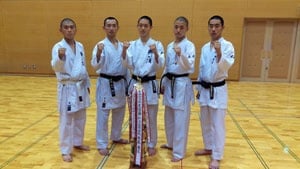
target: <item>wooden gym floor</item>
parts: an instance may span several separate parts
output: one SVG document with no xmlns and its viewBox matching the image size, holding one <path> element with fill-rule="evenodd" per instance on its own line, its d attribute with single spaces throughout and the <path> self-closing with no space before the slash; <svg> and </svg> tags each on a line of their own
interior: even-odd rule
<svg viewBox="0 0 300 169">
<path fill-rule="evenodd" d="M 91 147 L 91 151 L 87 152 L 73 151 L 74 158 L 72 163 L 67 163 L 62 161 L 58 145 L 58 116 L 56 104 L 56 77 L 12 76 L 0 75 L 0 168 L 7 169 L 80 169 L 93 169 L 97 168 L 114 169 L 125 169 L 129 167 L 129 153 L 130 145 L 110 145 L 112 155 L 104 157 L 98 154 L 95 144 L 96 107 L 95 100 L 95 92 L 96 78 L 91 79 L 92 86 L 91 93 L 92 104 L 87 113 L 87 120 L 85 134 L 85 143 Z M 300 168 L 300 84 L 280 83 L 245 82 L 228 82 L 229 90 L 229 105 L 226 120 L 227 132 L 224 158 L 221 163 L 221 169 L 267 169 Z M 182 162 L 174 163 L 170 162 L 171 152 L 157 147 L 157 154 L 153 157 L 148 157 L 148 169 L 154 169 L 206 169 L 211 158 L 207 157 L 197 157 L 193 155 L 196 150 L 203 147 L 199 120 L 198 118 L 199 106 L 196 102 L 192 107 L 187 153 L 186 157 Z M 158 147 L 165 142 L 164 123 L 164 108 L 160 102 L 158 117 Z M 128 114 L 127 112 L 123 130 L 123 137 L 128 139 Z"/>
</svg>

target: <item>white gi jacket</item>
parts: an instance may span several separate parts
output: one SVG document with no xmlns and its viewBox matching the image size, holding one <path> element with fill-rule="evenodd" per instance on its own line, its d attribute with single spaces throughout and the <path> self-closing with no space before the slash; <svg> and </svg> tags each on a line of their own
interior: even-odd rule
<svg viewBox="0 0 300 169">
<path fill-rule="evenodd" d="M 101 58 L 99 62 L 97 62 L 97 56 L 96 56 L 98 48 L 95 44 L 92 54 L 91 65 L 96 69 L 96 73 L 100 75 L 100 73 L 112 76 L 124 76 L 125 79 L 118 80 L 113 82 L 113 87 L 115 91 L 115 96 L 112 96 L 112 92 L 110 86 L 109 79 L 101 77 L 99 77 L 97 83 L 96 96 L 96 100 L 99 105 L 100 102 L 100 108 L 105 109 L 112 109 L 121 107 L 125 106 L 126 100 L 126 94 L 125 90 L 127 86 L 127 80 L 129 77 L 129 72 L 127 68 L 122 64 L 122 56 L 121 56 L 123 48 L 123 44 L 119 41 L 117 48 L 110 42 L 108 38 L 106 38 L 96 44 L 104 43 L 104 48 L 101 54 Z"/>
<path fill-rule="evenodd" d="M 56 43 L 52 49 L 52 58 L 51 63 L 52 67 L 55 72 L 58 82 L 58 108 L 59 112 L 64 113 L 68 112 L 69 113 L 76 112 L 79 110 L 84 109 L 90 106 L 90 100 L 88 90 L 90 86 L 90 82 L 88 73 L 86 69 L 85 54 L 83 45 L 79 42 L 75 41 L 76 51 L 76 55 L 72 49 L 66 41 L 63 38 L 60 42 Z M 66 57 L 61 60 L 58 55 L 58 48 L 66 48 Z"/>
<path fill-rule="evenodd" d="M 233 65 L 234 61 L 234 48 L 231 42 L 228 41 L 223 38 L 220 38 L 219 41 L 221 45 L 221 51 L 222 55 L 220 60 L 217 64 L 216 52 L 214 48 L 212 47 L 210 42 L 207 43 L 202 47 L 200 60 L 199 69 L 198 81 L 203 81 L 212 83 L 219 82 L 226 79 L 228 76 L 228 72 L 229 68 Z M 227 103 L 228 99 L 227 92 L 227 84 L 219 87 L 214 87 L 214 99 L 210 99 L 210 94 L 209 89 L 204 89 L 201 85 L 197 85 L 196 89 L 200 92 L 199 102 L 201 106 L 209 106 L 213 108 L 227 109 Z"/>
<path fill-rule="evenodd" d="M 147 75 L 148 76 L 154 76 L 159 68 L 163 68 L 165 60 L 164 55 L 164 49 L 162 43 L 151 38 L 150 38 L 145 45 L 142 43 L 141 39 L 138 39 L 130 42 L 130 46 L 127 50 L 127 56 L 125 60 L 123 60 L 123 64 L 127 66 L 131 71 L 131 73 L 137 76 L 143 77 Z M 158 85 L 156 80 L 154 80 L 144 83 L 143 82 L 143 87 L 146 93 L 147 99 L 147 103 L 150 105 L 154 105 L 158 104 Z M 150 50 L 149 46 L 153 44 L 157 45 L 156 46 L 159 57 L 158 58 L 158 63 L 155 61 L 155 57 L 154 53 Z M 130 83 L 129 90 L 129 94 L 133 90 L 133 86 L 136 82 L 132 79 Z M 154 86 L 157 93 L 154 93 L 153 88 Z M 151 82 L 155 82 L 153 87 L 153 83 Z"/>
<path fill-rule="evenodd" d="M 195 54 L 195 47 L 193 43 L 186 38 L 177 45 L 181 48 L 181 55 L 179 58 L 176 54 L 174 50 L 174 42 L 170 43 L 167 48 L 166 65 L 163 74 L 170 73 L 179 75 L 182 74 L 190 74 L 194 72 Z M 166 77 L 163 77 L 161 86 L 164 86 L 164 95 L 163 104 L 172 108 L 177 109 L 183 110 L 185 106 L 183 104 L 190 102 L 194 103 L 194 94 L 193 90 L 192 83 L 189 77 L 184 77 L 176 78 L 173 91 L 174 96 L 175 97 L 171 98 L 171 80 Z M 187 102 L 184 100 L 187 99 Z"/>
</svg>

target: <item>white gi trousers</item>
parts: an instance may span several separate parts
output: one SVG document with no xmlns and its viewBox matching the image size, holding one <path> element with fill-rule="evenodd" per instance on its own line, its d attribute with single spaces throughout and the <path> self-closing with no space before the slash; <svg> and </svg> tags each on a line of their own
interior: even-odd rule
<svg viewBox="0 0 300 169">
<path fill-rule="evenodd" d="M 148 142 L 148 147 L 151 148 L 155 148 L 157 143 L 157 116 L 158 108 L 158 104 L 156 105 L 148 105 L 150 104 L 147 105 L 148 111 L 149 122 L 150 128 L 150 142 Z"/>
<path fill-rule="evenodd" d="M 184 105 L 184 110 L 174 109 L 168 106 L 165 106 L 165 118 L 164 116 L 165 124 L 165 130 L 167 139 L 167 143 L 168 147 L 172 147 L 173 149 L 173 157 L 177 159 L 181 159 L 185 156 L 188 137 L 189 126 L 190 116 L 190 103 L 191 102 L 187 101 Z"/>
<path fill-rule="evenodd" d="M 110 114 L 110 110 L 111 110 L 112 114 L 111 130 L 110 139 L 116 141 L 120 140 L 121 138 L 122 126 L 124 118 L 125 112 L 125 106 L 119 107 L 120 108 L 110 109 L 102 109 L 101 106 L 97 106 L 97 118 L 96 135 L 97 149 L 106 149 L 108 145 L 109 141 L 108 136 L 108 119 Z"/>
<path fill-rule="evenodd" d="M 226 133 L 225 125 L 225 121 L 226 109 L 217 109 L 207 106 L 201 106 L 200 118 L 202 130 L 202 135 L 205 148 L 205 149 L 212 150 L 212 159 L 216 160 L 220 160 L 223 158 L 225 141 L 225 131 Z"/>
<path fill-rule="evenodd" d="M 73 113 L 60 113 L 60 130 L 59 128 L 60 134 L 60 149 L 62 154 L 69 154 L 72 152 L 73 146 L 79 146 L 83 144 L 84 131 L 85 127 L 86 119 L 86 109 L 82 109 L 78 111 Z"/>
</svg>

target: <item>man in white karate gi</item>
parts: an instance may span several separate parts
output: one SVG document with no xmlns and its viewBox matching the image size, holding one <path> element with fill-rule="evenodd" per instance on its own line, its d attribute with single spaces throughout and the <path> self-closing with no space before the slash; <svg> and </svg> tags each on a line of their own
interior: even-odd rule
<svg viewBox="0 0 300 169">
<path fill-rule="evenodd" d="M 60 24 L 60 31 L 64 37 L 60 42 L 56 43 L 52 49 L 52 58 L 51 63 L 52 67 L 55 72 L 58 82 L 58 110 L 60 113 L 59 131 L 60 135 L 60 150 L 64 161 L 68 162 L 72 162 L 73 159 L 71 155 L 72 149 L 73 147 L 81 150 L 88 151 L 90 150 L 88 146 L 83 145 L 84 132 L 86 120 L 86 108 L 90 106 L 89 89 L 90 85 L 89 76 L 86 69 L 85 54 L 83 45 L 74 39 L 76 32 L 76 24 L 71 18 L 64 18 Z"/>
<path fill-rule="evenodd" d="M 200 85 L 197 85 L 199 103 L 201 107 L 200 118 L 203 140 L 205 148 L 195 152 L 195 156 L 206 155 L 211 155 L 211 160 L 209 168 L 214 169 L 218 169 L 220 160 L 223 158 L 225 141 L 225 118 L 227 107 L 228 96 L 227 91 L 227 85 L 225 80 L 228 76 L 228 71 L 234 62 L 234 48 L 231 42 L 225 40 L 222 36 L 222 32 L 224 28 L 224 21 L 222 17 L 217 15 L 211 17 L 208 22 L 208 30 L 211 40 L 202 47 L 200 60 L 198 81 Z"/>
<path fill-rule="evenodd" d="M 133 89 L 133 85 L 139 80 L 142 84 L 146 94 L 148 111 L 149 115 L 150 129 L 150 140 L 148 143 L 148 153 L 150 157 L 156 154 L 157 134 L 157 122 L 158 100 L 158 94 L 159 96 L 158 85 L 156 79 L 156 74 L 158 70 L 164 66 L 164 60 L 165 62 L 164 53 L 164 49 L 162 43 L 150 37 L 150 32 L 152 28 L 152 19 L 148 16 L 143 16 L 138 19 L 137 27 L 139 32 L 140 38 L 136 40 L 129 43 L 123 44 L 128 47 L 127 52 L 123 54 L 123 63 L 130 69 L 132 74 L 132 78 L 129 85 L 129 94 Z"/>
<path fill-rule="evenodd" d="M 115 143 L 128 144 L 128 140 L 121 138 L 122 132 L 122 127 L 125 113 L 126 93 L 127 82 L 126 78 L 127 78 L 128 69 L 122 64 L 122 60 L 121 56 L 123 49 L 123 43 L 117 39 L 117 33 L 119 29 L 119 24 L 117 19 L 113 17 L 108 17 L 104 19 L 103 31 L 104 30 L 106 34 L 106 38 L 98 42 L 95 46 L 92 53 L 91 65 L 96 69 L 96 72 L 99 76 L 97 82 L 96 96 L 97 108 L 97 112 L 96 141 L 98 152 L 102 155 L 108 155 L 109 153 L 108 145 L 109 141 L 108 136 L 108 121 L 111 110 L 112 113 L 112 118 L 110 139 Z"/>
<path fill-rule="evenodd" d="M 186 148 L 187 144 L 189 127 L 190 117 L 191 103 L 194 103 L 194 94 L 192 84 L 192 82 L 188 76 L 194 72 L 195 52 L 195 47 L 193 43 L 187 39 L 186 34 L 188 30 L 188 19 L 182 16 L 176 18 L 174 22 L 173 32 L 176 39 L 168 45 L 167 49 L 166 60 L 166 64 L 161 82 L 161 91 L 164 95 L 163 103 L 165 106 L 165 130 L 166 134 L 167 144 L 161 145 L 161 148 L 169 149 L 172 150 L 173 157 L 171 159 L 172 162 L 176 162 L 181 161 L 184 157 L 186 153 Z"/>
</svg>

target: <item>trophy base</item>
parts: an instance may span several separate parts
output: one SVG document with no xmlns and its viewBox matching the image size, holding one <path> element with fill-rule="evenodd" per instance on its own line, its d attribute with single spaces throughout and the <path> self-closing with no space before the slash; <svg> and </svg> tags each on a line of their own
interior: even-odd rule
<svg viewBox="0 0 300 169">
<path fill-rule="evenodd" d="M 142 162 L 140 166 L 135 164 L 132 162 L 130 162 L 130 166 L 129 169 L 146 169 L 147 162 Z"/>
</svg>

